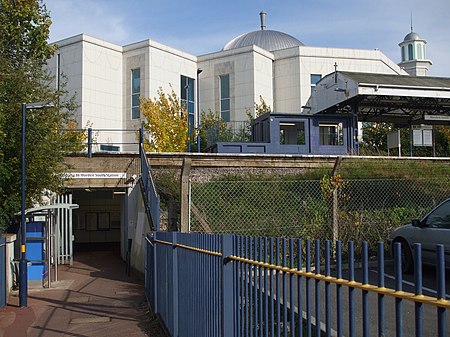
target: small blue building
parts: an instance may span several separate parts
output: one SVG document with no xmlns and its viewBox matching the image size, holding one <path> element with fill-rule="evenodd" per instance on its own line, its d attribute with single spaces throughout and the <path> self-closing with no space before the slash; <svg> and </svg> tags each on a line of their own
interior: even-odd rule
<svg viewBox="0 0 450 337">
<path fill-rule="evenodd" d="M 310 115 L 271 113 L 267 113 L 252 121 L 251 128 L 251 142 L 216 142 L 209 150 L 209 152 L 222 153 L 257 153 L 280 154 L 298 154 L 343 155 L 355 153 L 357 152 L 356 130 L 353 116 L 341 114 L 325 115 L 320 114 Z"/>
</svg>

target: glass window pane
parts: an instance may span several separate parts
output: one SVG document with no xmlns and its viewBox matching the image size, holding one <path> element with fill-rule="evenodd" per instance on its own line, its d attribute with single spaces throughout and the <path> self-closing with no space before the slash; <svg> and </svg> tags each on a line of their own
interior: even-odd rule
<svg viewBox="0 0 450 337">
<path fill-rule="evenodd" d="M 132 92 L 133 94 L 140 93 L 140 70 L 139 68 L 137 69 L 132 69 Z"/>
<path fill-rule="evenodd" d="M 422 59 L 422 51 L 421 44 L 418 44 L 417 47 L 417 57 L 418 59 Z"/>
<path fill-rule="evenodd" d="M 222 111 L 221 114 L 221 119 L 225 121 L 226 122 L 230 122 L 230 111 Z"/>
<path fill-rule="evenodd" d="M 312 74 L 310 75 L 311 85 L 315 85 L 316 84 L 321 80 L 322 76 L 323 75 L 317 74 Z"/>
<path fill-rule="evenodd" d="M 342 123 L 338 123 L 336 124 L 319 124 L 319 131 L 320 145 L 330 146 L 334 146 L 343 145 L 343 128 Z"/>
<path fill-rule="evenodd" d="M 412 44 L 408 44 L 408 60 L 412 60 L 414 59 L 413 52 L 413 46 Z"/>
<path fill-rule="evenodd" d="M 195 93 L 195 82 L 193 78 L 190 78 L 186 76 L 181 75 L 180 80 L 180 84 L 181 84 L 180 88 L 181 92 L 180 96 L 181 100 L 186 100 L 187 95 L 188 96 L 190 101 L 194 102 L 195 101 L 194 97 Z"/>
<path fill-rule="evenodd" d="M 195 86 L 194 85 L 194 79 L 190 78 L 188 78 L 189 88 L 189 93 L 188 91 L 189 97 L 189 101 L 194 101 Z"/>
<path fill-rule="evenodd" d="M 192 135 L 194 127 L 194 116 L 193 114 L 189 114 L 188 119 L 188 134 L 191 135 Z"/>
<path fill-rule="evenodd" d="M 191 113 L 195 112 L 194 111 L 194 102 L 189 102 L 188 105 L 188 111 Z"/>
<path fill-rule="evenodd" d="M 280 144 L 301 145 L 305 145 L 305 127 L 303 122 L 280 122 Z"/>
<path fill-rule="evenodd" d="M 140 95 L 132 95 L 132 107 L 138 107 L 140 104 Z"/>
<path fill-rule="evenodd" d="M 221 102 L 221 111 L 225 111 L 230 110 L 230 100 L 228 99 L 222 99 Z"/>
<path fill-rule="evenodd" d="M 181 93 L 180 98 L 181 96 L 181 100 L 186 100 L 186 93 L 187 77 L 182 75 L 181 76 L 181 83 L 180 87 Z"/>
<path fill-rule="evenodd" d="M 430 214 L 426 220 L 426 224 L 431 227 L 444 228 L 450 228 L 450 202 L 446 202 L 436 209 Z"/>
<path fill-rule="evenodd" d="M 140 108 L 138 107 L 133 107 L 132 110 L 132 119 L 139 119 L 140 117 Z"/>
<path fill-rule="evenodd" d="M 230 96 L 230 91 L 229 76 L 228 74 L 226 75 L 221 75 L 220 78 L 220 90 L 221 98 L 229 98 Z"/>
</svg>

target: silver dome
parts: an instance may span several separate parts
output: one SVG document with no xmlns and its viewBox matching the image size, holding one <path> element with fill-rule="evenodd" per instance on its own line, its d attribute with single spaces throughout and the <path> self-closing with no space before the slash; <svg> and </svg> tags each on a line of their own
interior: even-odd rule
<svg viewBox="0 0 450 337">
<path fill-rule="evenodd" d="M 305 46 L 302 42 L 295 38 L 290 35 L 286 34 L 282 32 L 270 30 L 258 30 L 241 35 L 235 38 L 229 42 L 224 46 L 222 50 L 228 50 L 242 47 L 247 46 L 256 45 L 264 49 L 272 52 L 273 51 L 289 48 L 297 46 Z"/>
<path fill-rule="evenodd" d="M 274 51 L 304 45 L 301 41 L 287 34 L 278 31 L 270 30 L 266 30 L 266 17 L 267 13 L 261 10 L 260 14 L 261 26 L 261 30 L 247 33 L 241 35 L 235 38 L 229 42 L 224 46 L 222 50 L 229 50 L 242 47 L 256 45 L 268 51 Z"/>
<path fill-rule="evenodd" d="M 404 41 L 410 41 L 417 40 L 421 40 L 421 39 L 418 34 L 414 32 L 411 32 L 405 36 Z"/>
</svg>

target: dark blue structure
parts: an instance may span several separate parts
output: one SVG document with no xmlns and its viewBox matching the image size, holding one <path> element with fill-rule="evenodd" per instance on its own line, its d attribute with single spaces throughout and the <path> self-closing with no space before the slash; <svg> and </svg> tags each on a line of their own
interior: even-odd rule
<svg viewBox="0 0 450 337">
<path fill-rule="evenodd" d="M 6 264 L 6 240 L 3 236 L 2 238 L 2 233 L 0 230 L 0 308 L 4 307 L 6 304 Z"/>
<path fill-rule="evenodd" d="M 293 154 L 342 155 L 357 153 L 357 141 L 355 135 L 357 135 L 356 118 L 352 115 L 324 115 L 320 114 L 310 115 L 304 115 L 273 113 L 267 113 L 255 119 L 252 123 L 251 128 L 252 134 L 251 142 L 218 142 L 209 149 L 209 152 L 222 153 L 257 153 L 280 154 Z"/>
<path fill-rule="evenodd" d="M 48 273 L 48 267 L 46 257 L 46 231 L 45 222 L 38 221 L 36 222 L 30 222 L 26 224 L 26 244 L 27 258 L 30 263 L 28 267 L 28 280 L 33 281 L 41 281 L 44 283 Z"/>
</svg>

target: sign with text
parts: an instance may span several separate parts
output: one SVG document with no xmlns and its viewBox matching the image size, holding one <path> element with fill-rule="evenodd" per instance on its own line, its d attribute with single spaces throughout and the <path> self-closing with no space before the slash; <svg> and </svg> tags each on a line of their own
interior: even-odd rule
<svg viewBox="0 0 450 337">
<path fill-rule="evenodd" d="M 66 174 L 69 178 L 78 179 L 119 179 L 126 178 L 126 173 L 122 172 L 71 172 Z"/>
</svg>

